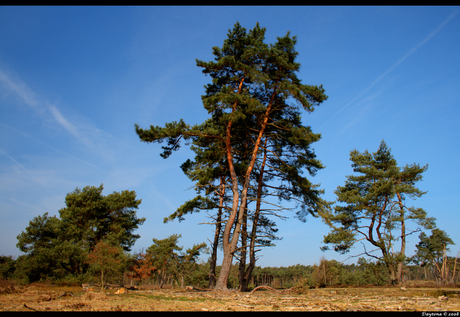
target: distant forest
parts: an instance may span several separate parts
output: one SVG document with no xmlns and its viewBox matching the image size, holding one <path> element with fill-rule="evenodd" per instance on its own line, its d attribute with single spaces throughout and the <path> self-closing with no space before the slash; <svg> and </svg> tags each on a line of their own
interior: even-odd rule
<svg viewBox="0 0 460 317">
<path fill-rule="evenodd" d="M 267 286 L 277 289 L 284 289 L 296 287 L 303 288 L 330 287 L 360 287 L 389 285 L 391 281 L 388 271 L 383 263 L 375 263 L 360 257 L 356 264 L 347 265 L 334 260 L 320 259 L 319 264 L 311 265 L 295 265 L 287 267 L 255 267 L 249 283 L 248 291 L 258 286 Z M 183 288 L 187 286 L 203 289 L 208 289 L 210 267 L 209 262 L 188 264 L 186 271 L 178 270 L 178 264 L 169 264 L 165 271 L 140 266 L 139 260 L 141 256 L 137 254 L 123 266 L 107 270 L 102 285 L 107 284 L 123 285 L 129 287 Z M 459 269 L 456 265 L 457 259 L 453 257 L 447 257 L 445 263 L 441 263 L 439 267 L 435 265 L 413 264 L 405 265 L 403 273 L 403 284 L 417 286 L 437 286 L 449 284 L 460 285 Z M 21 271 L 20 259 L 15 261 L 11 256 L 0 256 L 0 279 L 14 280 L 20 283 L 29 283 L 33 280 L 27 280 L 27 274 Z M 92 283 L 101 286 L 101 274 L 91 269 L 89 272 L 80 276 L 76 275 L 68 275 L 64 277 L 47 276 L 43 275 L 38 281 L 49 283 L 69 284 Z M 231 270 L 228 285 L 229 289 L 239 289 L 239 271 L 238 264 L 233 264 Z M 220 267 L 218 265 L 216 274 L 219 274 Z"/>
</svg>

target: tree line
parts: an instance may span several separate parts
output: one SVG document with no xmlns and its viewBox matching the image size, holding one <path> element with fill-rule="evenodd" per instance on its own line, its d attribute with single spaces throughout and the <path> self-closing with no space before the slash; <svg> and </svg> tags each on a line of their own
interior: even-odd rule
<svg viewBox="0 0 460 317">
<path fill-rule="evenodd" d="M 362 254 L 387 270 L 389 283 L 401 284 L 408 259 L 406 255 L 406 236 L 417 233 L 425 244 L 420 246 L 424 263 L 437 263 L 433 243 L 445 247 L 453 243 L 446 233 L 436 228 L 435 220 L 421 208 L 409 205 L 410 201 L 426 194 L 415 186 L 429 166 L 416 164 L 400 166 L 383 140 L 376 152 L 351 150 L 350 157 L 355 175 L 346 177 L 345 185 L 336 188 L 337 201 L 330 202 L 323 199 L 324 190 L 309 180 L 324 167 L 311 146 L 322 137 L 302 122 L 302 113 L 310 114 L 328 98 L 322 85 L 305 85 L 297 76 L 301 65 L 296 62 L 296 37 L 288 33 L 273 44 L 265 43 L 265 29 L 258 24 L 249 32 L 237 22 L 228 33 L 222 47 L 213 47 L 214 62 L 195 61 L 204 74 L 211 77 L 211 83 L 206 84 L 202 102 L 210 117 L 200 124 L 188 125 L 183 119 L 147 129 L 135 125 L 135 131 L 143 143 L 165 143 L 161 156 L 166 159 L 184 143 L 194 152 L 194 157 L 185 161 L 180 168 L 194 184 L 197 196 L 182 205 L 164 221 L 183 221 L 189 213 L 204 211 L 211 216 L 215 230 L 210 247 L 199 244 L 184 252 L 177 245 L 178 234 L 163 240 L 157 240 L 144 252 L 132 257 L 125 257 L 138 237 L 133 231 L 146 220 L 137 218 L 135 211 L 140 203 L 130 191 L 101 196 L 102 187 L 78 189 L 66 197 L 66 208 L 60 211 L 60 218 L 45 215 L 35 218 L 18 238 L 18 247 L 26 254 L 21 260 L 22 269 L 32 281 L 47 276 L 81 275 L 100 272 L 101 277 L 130 263 L 133 278 L 143 279 L 155 276 L 160 286 L 179 276 L 181 286 L 192 271 L 203 264 L 197 263 L 198 254 L 205 251 L 209 253 L 208 289 L 226 290 L 236 264 L 239 290 L 247 291 L 254 282 L 259 252 L 279 240 L 276 219 L 288 218 L 287 213 L 304 222 L 308 216 L 319 217 L 330 227 L 330 233 L 325 236 L 323 250 L 333 249 L 345 254 L 359 242 L 363 247 Z M 222 264 L 217 264 L 217 253 L 220 246 L 223 254 Z M 432 236 L 426 236 L 426 230 L 432 230 Z"/>
<path fill-rule="evenodd" d="M 39 281 L 55 283 L 84 283 L 92 282 L 103 286 L 107 283 L 133 287 L 183 288 L 188 285 L 201 289 L 207 289 L 209 284 L 210 260 L 202 262 L 197 259 L 197 254 L 203 250 L 201 245 L 196 245 L 184 253 L 177 243 L 181 235 L 174 234 L 167 238 L 160 240 L 154 239 L 154 243 L 148 250 L 124 255 L 130 259 L 125 262 L 114 262 L 113 250 L 108 250 L 105 255 L 101 256 L 100 266 L 95 270 L 91 270 L 81 275 L 55 276 L 49 275 Z M 326 260 L 323 256 L 316 265 L 304 265 L 298 264 L 287 267 L 255 267 L 247 287 L 251 289 L 260 286 L 267 286 L 278 289 L 297 288 L 337 287 L 358 286 L 358 287 L 387 285 L 391 283 L 391 277 L 383 262 L 375 261 L 360 257 L 356 263 L 346 264 L 333 260 Z M 438 253 L 439 257 L 432 262 L 425 262 L 423 246 L 424 242 L 420 242 L 418 253 L 406 261 L 402 274 L 402 283 L 421 286 L 434 285 L 442 285 L 446 283 L 459 285 L 460 281 L 460 275 L 457 268 L 457 258 L 445 256 L 441 248 Z M 9 279 L 28 283 L 32 282 L 24 274 L 21 257 L 15 260 L 10 256 L 0 256 L 0 279 Z M 232 264 L 227 287 L 233 289 L 239 289 L 239 264 Z M 221 266 L 217 266 L 218 274 Z"/>
</svg>

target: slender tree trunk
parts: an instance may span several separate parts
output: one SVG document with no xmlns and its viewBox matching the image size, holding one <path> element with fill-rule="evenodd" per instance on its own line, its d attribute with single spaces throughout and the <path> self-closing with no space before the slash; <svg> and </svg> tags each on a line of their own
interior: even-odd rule
<svg viewBox="0 0 460 317">
<path fill-rule="evenodd" d="M 250 278 L 256 262 L 255 251 L 255 243 L 257 235 L 258 222 L 260 214 L 261 202 L 262 191 L 263 185 L 263 177 L 267 154 L 266 146 L 267 142 L 267 138 L 265 138 L 264 147 L 264 155 L 260 172 L 258 179 L 257 197 L 256 204 L 256 208 L 253 221 L 250 239 L 249 252 L 249 257 L 250 261 L 245 273 L 244 274 L 244 278 L 240 280 L 241 288 L 242 291 L 247 291 Z"/>
<path fill-rule="evenodd" d="M 233 163 L 233 156 L 231 142 L 231 137 L 232 121 L 229 121 L 226 128 L 226 137 L 225 142 L 229 171 L 231 177 L 233 200 L 231 212 L 226 224 L 223 234 L 222 242 L 223 250 L 223 259 L 220 273 L 214 290 L 226 290 L 232 262 L 235 248 L 230 240 L 230 233 L 237 217 L 239 201 L 238 182 L 237 177 Z M 242 78 L 239 85 L 237 94 L 241 93 L 240 92 L 245 78 Z M 238 233 L 237 229 L 239 230 L 238 224 L 235 228 L 233 235 L 234 236 Z M 232 113 L 236 110 L 237 102 L 234 103 Z"/>
<path fill-rule="evenodd" d="M 243 222 L 241 228 L 242 228 L 241 233 L 241 244 L 240 251 L 239 270 L 238 274 L 239 284 L 239 291 L 246 291 L 248 282 L 246 279 L 246 265 L 247 257 L 248 251 L 247 253 L 248 246 L 247 241 L 248 243 L 248 210 L 247 206 L 248 204 L 247 201 L 245 207 L 243 211 Z M 248 150 L 248 144 L 246 140 L 245 145 L 245 149 Z M 248 133 L 247 136 L 248 138 Z"/>
<path fill-rule="evenodd" d="M 441 270 L 441 280 L 442 284 L 446 284 L 447 282 L 447 271 L 448 273 L 447 264 L 447 258 L 446 251 L 446 247 L 444 244 L 443 257 L 443 262 Z"/>
<path fill-rule="evenodd" d="M 453 272 L 452 279 L 452 283 L 455 283 L 455 276 L 456 270 L 457 260 L 460 254 L 460 251 L 457 255 L 456 259 L 455 259 Z"/>
<path fill-rule="evenodd" d="M 212 249 L 210 265 L 209 280 L 209 288 L 214 288 L 216 284 L 216 274 L 217 252 L 218 246 L 221 228 L 222 215 L 224 199 L 225 191 L 225 186 L 224 177 L 220 177 L 220 183 L 219 194 L 220 198 L 218 212 L 216 222 L 216 226 L 213 244 Z"/>
<path fill-rule="evenodd" d="M 209 288 L 214 288 L 216 283 L 216 273 L 217 253 L 217 249 L 218 245 L 216 243 L 215 238 L 214 241 L 212 248 L 211 258 L 210 262 L 209 281 Z M 217 227 L 216 230 L 217 232 Z"/>
<path fill-rule="evenodd" d="M 223 260 L 221 269 L 216 285 L 215 290 L 227 290 L 227 284 L 230 273 L 234 252 L 235 252 L 240 232 L 243 219 L 245 204 L 246 200 L 242 198 L 242 201 L 240 204 L 240 208 L 238 208 L 238 204 L 239 200 L 234 199 L 239 197 L 237 180 L 232 187 L 233 196 L 234 196 L 233 200 L 232 212 L 227 222 L 223 235 Z M 243 189 L 242 197 L 247 193 L 247 188 L 246 185 Z M 235 223 L 235 226 L 231 239 L 230 238 L 231 229 Z M 235 177 L 236 180 L 236 174 Z"/>
<path fill-rule="evenodd" d="M 233 164 L 233 159 L 231 143 L 231 130 L 232 122 L 228 122 L 226 133 L 226 150 L 228 159 L 229 169 L 232 181 L 232 186 L 233 200 L 232 211 L 224 230 L 223 239 L 223 257 L 224 257 L 220 274 L 216 284 L 215 290 L 226 290 L 232 262 L 237 243 L 239 239 L 240 230 L 247 201 L 247 194 L 250 182 L 250 178 L 258 153 L 261 141 L 270 115 L 277 89 L 277 84 L 275 87 L 270 102 L 264 115 L 264 118 L 260 128 L 258 136 L 253 149 L 252 156 L 245 175 L 241 195 L 241 202 L 239 201 L 238 184 L 237 176 Z M 230 232 L 235 222 L 236 220 L 236 225 L 230 242 Z M 243 80 L 240 84 L 239 92 L 242 86 Z M 236 109 L 236 102 L 234 108 L 234 110 Z"/>
<path fill-rule="evenodd" d="M 397 193 L 397 195 L 399 203 L 401 216 L 401 252 L 400 250 L 401 255 L 405 256 L 406 244 L 405 224 L 404 211 L 404 207 L 400 193 Z M 398 265 L 397 273 L 396 278 L 396 283 L 400 284 L 403 283 L 402 277 L 403 267 L 403 262 L 399 262 Z"/>
<path fill-rule="evenodd" d="M 396 275 L 396 271 L 394 265 L 392 263 L 388 263 L 387 266 L 388 269 L 390 274 L 391 283 L 394 285 L 398 284 L 397 283 Z"/>
<path fill-rule="evenodd" d="M 241 246 L 240 251 L 239 272 L 238 276 L 239 280 L 239 290 L 241 291 L 245 291 L 245 285 L 248 285 L 245 281 L 246 260 L 247 256 L 247 242 L 248 238 L 247 227 L 247 205 L 244 211 L 243 220 L 241 234 Z"/>
<path fill-rule="evenodd" d="M 240 221 L 237 221 L 233 234 L 232 241 L 230 241 L 230 236 L 233 225 L 237 219 L 238 213 L 239 197 L 237 176 L 233 164 L 229 137 L 230 135 L 229 131 L 231 128 L 231 123 L 230 121 L 227 137 L 227 153 L 229 157 L 229 168 L 232 180 L 232 185 L 233 201 L 231 213 L 225 227 L 223 234 L 223 259 L 221 269 L 215 288 L 217 290 L 227 290 L 227 284 L 233 258 L 233 254 L 235 250 L 236 242 L 234 244 L 234 238 L 238 239 Z"/>
</svg>

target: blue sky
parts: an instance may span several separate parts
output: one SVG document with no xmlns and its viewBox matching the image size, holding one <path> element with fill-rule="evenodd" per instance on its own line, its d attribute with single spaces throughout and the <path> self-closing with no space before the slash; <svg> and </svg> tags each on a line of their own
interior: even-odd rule
<svg viewBox="0 0 460 317">
<path fill-rule="evenodd" d="M 265 42 L 272 43 L 289 31 L 298 38 L 298 62 L 302 65 L 298 76 L 306 84 L 323 85 L 329 98 L 311 114 L 304 114 L 303 122 L 323 137 L 313 146 L 318 157 L 326 167 L 311 180 L 326 190 L 325 199 L 335 200 L 334 191 L 352 172 L 349 154 L 352 149 L 375 151 L 384 138 L 400 166 L 413 163 L 430 165 L 418 187 L 429 193 L 412 203 L 435 217 L 439 228 L 446 231 L 457 245 L 451 247 L 451 255 L 458 254 L 460 242 L 458 195 L 460 191 L 458 158 L 460 154 L 460 7 L 439 6 L 410 7 L 258 6 L 202 7 L 198 6 L 108 7 L 1 7 L 0 14 L 0 254 L 18 256 L 16 236 L 24 230 L 32 218 L 47 212 L 55 216 L 63 206 L 66 194 L 79 187 L 104 185 L 104 194 L 127 189 L 134 190 L 142 201 L 137 215 L 148 218 L 138 231 L 141 236 L 132 251 L 150 247 L 153 238 L 162 239 L 174 233 L 183 234 L 178 244 L 188 247 L 212 238 L 212 227 L 201 223 L 209 221 L 206 214 L 193 214 L 184 221 L 163 224 L 163 219 L 196 193 L 178 166 L 193 154 L 185 147 L 166 160 L 160 158 L 161 146 L 141 143 L 134 130 L 135 122 L 144 128 L 181 119 L 191 124 L 202 122 L 208 116 L 201 103 L 204 86 L 210 81 L 195 64 L 195 59 L 212 60 L 212 46 L 221 46 L 228 32 L 237 21 L 249 30 L 258 22 L 267 29 Z M 263 250 L 258 266 L 283 266 L 318 263 L 321 256 L 342 261 L 348 258 L 331 251 L 323 253 L 319 248 L 328 228 L 320 219 L 310 218 L 305 224 L 291 217 L 286 221 L 276 220 L 282 240 L 275 247 Z M 419 235 L 409 237 L 407 255 L 412 255 Z M 351 254 L 362 253 L 358 246 Z"/>
</svg>

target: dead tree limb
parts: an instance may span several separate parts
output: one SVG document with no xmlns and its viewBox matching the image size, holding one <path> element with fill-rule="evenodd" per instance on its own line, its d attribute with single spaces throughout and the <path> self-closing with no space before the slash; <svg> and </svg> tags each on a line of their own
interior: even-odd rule
<svg viewBox="0 0 460 317">
<path fill-rule="evenodd" d="M 24 303 L 23 302 L 24 307 L 31 310 L 35 311 L 39 311 L 38 310 L 28 306 Z"/>
<path fill-rule="evenodd" d="M 279 291 L 270 287 L 266 286 L 259 286 L 255 288 L 251 291 L 250 295 L 251 294 L 260 289 L 267 289 L 272 290 L 278 292 L 279 292 Z"/>
<path fill-rule="evenodd" d="M 213 289 L 204 289 L 192 286 L 186 286 L 186 290 L 190 290 L 203 291 L 213 291 Z"/>
</svg>

